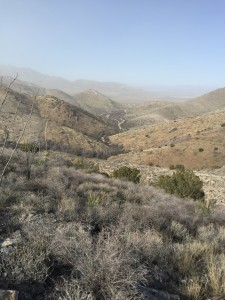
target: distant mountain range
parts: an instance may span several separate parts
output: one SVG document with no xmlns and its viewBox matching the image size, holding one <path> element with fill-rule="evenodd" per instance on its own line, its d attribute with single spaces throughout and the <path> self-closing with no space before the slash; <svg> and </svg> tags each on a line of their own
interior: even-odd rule
<svg viewBox="0 0 225 300">
<path fill-rule="evenodd" d="M 15 77 L 18 73 L 18 79 L 23 82 L 27 85 L 26 83 L 31 83 L 37 86 L 47 89 L 55 89 L 60 90 L 70 95 L 83 92 L 91 89 L 96 90 L 100 93 L 105 95 L 113 100 L 120 102 L 137 102 L 150 100 L 156 97 L 153 93 L 136 88 L 128 86 L 124 84 L 113 82 L 101 82 L 89 80 L 85 80 L 79 79 L 80 80 L 71 81 L 58 77 L 45 75 L 31 69 L 14 67 L 15 66 L 0 66 L 0 76 Z"/>
</svg>

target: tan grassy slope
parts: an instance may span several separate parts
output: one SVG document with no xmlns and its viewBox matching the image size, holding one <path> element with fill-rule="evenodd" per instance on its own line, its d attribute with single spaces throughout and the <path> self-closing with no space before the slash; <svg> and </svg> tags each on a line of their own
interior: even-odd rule
<svg viewBox="0 0 225 300">
<path fill-rule="evenodd" d="M 99 115 L 103 113 L 108 113 L 117 109 L 121 106 L 117 103 L 106 96 L 95 90 L 91 89 L 87 91 L 77 94 L 74 95 L 75 103 L 79 104 L 80 107 L 89 112 L 95 115 Z"/>
<path fill-rule="evenodd" d="M 108 113 L 117 109 L 120 109 L 122 105 L 112 100 L 108 97 L 93 89 L 92 89 L 76 94 L 73 96 L 61 90 L 57 89 L 46 89 L 31 83 L 22 81 L 17 79 L 10 88 L 19 93 L 24 93 L 29 95 L 48 96 L 52 96 L 71 104 L 81 108 L 90 113 L 98 116 L 103 113 Z M 12 82 L 13 78 L 11 77 L 2 77 L 2 85 L 6 87 Z"/>
<path fill-rule="evenodd" d="M 110 134 L 115 133 L 114 129 L 107 125 L 97 118 L 89 113 L 75 106 L 58 99 L 52 96 L 41 96 L 37 98 L 37 104 L 39 112 L 41 117 L 48 118 L 53 121 L 76 130 L 85 134 L 92 137 L 98 138 L 105 134 Z"/>
<path fill-rule="evenodd" d="M 201 115 L 208 112 L 214 111 L 218 109 L 223 109 L 225 106 L 225 88 L 221 88 L 191 100 L 180 103 L 176 103 L 156 102 L 159 105 L 152 105 L 155 103 L 147 103 L 144 105 L 137 106 L 130 110 L 130 115 L 128 115 L 128 124 L 132 127 L 138 126 L 145 125 L 158 122 L 162 122 L 166 120 L 173 120 L 181 118 L 186 118 Z"/>
<path fill-rule="evenodd" d="M 111 137 L 111 141 L 115 143 L 121 143 L 128 153 L 111 158 L 112 160 L 144 164 L 150 164 L 166 167 L 178 164 L 183 164 L 188 168 L 200 168 L 222 166 L 225 164 L 225 127 L 220 126 L 225 122 L 225 110 L 221 110 L 203 115 L 198 117 L 188 118 L 180 120 L 166 122 L 161 124 L 157 124 L 140 128 L 132 129 L 126 132 L 115 135 Z"/>
<path fill-rule="evenodd" d="M 21 142 L 29 142 L 38 140 L 44 143 L 46 136 L 48 147 L 53 146 L 59 148 L 64 149 L 65 151 L 74 149 L 80 151 L 99 151 L 103 152 L 107 150 L 108 147 L 101 142 L 100 139 L 103 134 L 114 133 L 113 129 L 108 126 L 96 118 L 76 107 L 51 96 L 47 97 L 43 96 L 39 96 L 36 100 L 32 117 L 27 127 L 23 138 Z M 10 90 L 6 101 L 0 114 L 0 121 L 1 143 L 4 141 L 4 129 L 8 128 L 15 117 L 15 112 L 18 106 L 16 118 L 13 124 L 9 130 L 9 141 L 16 141 L 20 135 L 26 119 L 27 119 L 30 112 L 32 101 L 32 97 L 27 95 L 17 93 L 11 90 Z M 0 101 L 2 102 L 6 92 L 6 88 L 0 88 Z M 22 101 L 20 104 L 20 98 Z"/>
</svg>

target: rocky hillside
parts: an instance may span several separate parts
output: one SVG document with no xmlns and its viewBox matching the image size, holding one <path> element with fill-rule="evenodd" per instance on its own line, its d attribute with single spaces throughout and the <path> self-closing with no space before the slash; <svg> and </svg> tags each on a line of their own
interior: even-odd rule
<svg viewBox="0 0 225 300">
<path fill-rule="evenodd" d="M 69 104 L 52 96 L 37 96 L 35 100 L 32 115 L 22 139 L 21 142 L 39 141 L 43 144 L 48 145 L 49 148 L 55 148 L 67 151 L 75 151 L 87 153 L 102 153 L 107 152 L 109 147 L 100 140 L 102 138 L 115 132 L 114 129 L 90 114 L 75 106 Z M 7 97 L 0 114 L 0 119 L 1 141 L 4 142 L 6 130 L 9 133 L 8 141 L 15 142 L 20 136 L 26 121 L 29 117 L 34 97 L 10 90 L 7 92 L 6 88 L 2 87 L 0 90 L 0 95 L 1 103 L 7 94 Z"/>
<path fill-rule="evenodd" d="M 214 168 L 223 166 L 225 162 L 224 133 L 225 135 L 225 110 L 220 110 L 200 116 L 176 120 L 129 130 L 111 137 L 112 142 L 122 144 L 127 153 L 112 158 L 112 160 L 149 165 L 157 165 L 163 167 L 169 167 L 178 164 L 183 164 L 186 168 L 198 169 L 210 167 Z"/>
</svg>

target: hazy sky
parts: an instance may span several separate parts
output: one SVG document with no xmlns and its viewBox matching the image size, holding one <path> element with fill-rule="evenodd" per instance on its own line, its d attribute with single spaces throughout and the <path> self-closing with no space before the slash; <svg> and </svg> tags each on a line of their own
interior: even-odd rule
<svg viewBox="0 0 225 300">
<path fill-rule="evenodd" d="M 13 65 L 21 67 L 29 67 L 50 75 L 58 75 L 72 80 L 80 78 L 107 81 L 117 81 L 130 84 L 145 85 L 196 85 L 225 86 L 225 0 L 0 0 L 0 64 Z"/>
</svg>

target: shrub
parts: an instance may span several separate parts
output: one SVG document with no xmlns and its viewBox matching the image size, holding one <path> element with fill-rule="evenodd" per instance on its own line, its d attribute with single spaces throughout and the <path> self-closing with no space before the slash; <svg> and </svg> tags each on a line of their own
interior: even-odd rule
<svg viewBox="0 0 225 300">
<path fill-rule="evenodd" d="M 27 153 L 29 152 L 36 153 L 39 151 L 39 148 L 37 144 L 35 143 L 23 143 L 25 144 L 20 144 L 19 147 L 20 150 Z"/>
<path fill-rule="evenodd" d="M 174 194 L 182 198 L 186 197 L 190 197 L 194 199 L 200 199 L 204 197 L 204 193 L 202 189 L 203 183 L 199 178 L 199 177 L 195 175 L 193 171 L 189 170 L 182 169 L 178 169 L 172 176 L 166 175 L 160 175 L 156 183 L 156 186 L 163 189 L 168 193 L 170 194 Z"/>
<path fill-rule="evenodd" d="M 223 123 L 222 122 L 221 127 L 225 127 L 225 123 Z"/>
<path fill-rule="evenodd" d="M 199 148 L 199 152 L 203 152 L 205 150 L 203 148 Z"/>
<path fill-rule="evenodd" d="M 99 166 L 94 162 L 89 160 L 82 157 L 83 158 L 79 158 L 75 159 L 74 158 L 73 165 L 76 169 L 80 169 L 85 171 L 87 173 L 99 173 Z"/>
<path fill-rule="evenodd" d="M 184 170 L 185 168 L 183 164 L 177 164 L 175 168 L 178 170 Z"/>
<path fill-rule="evenodd" d="M 112 177 L 120 179 L 127 181 L 131 181 L 135 183 L 139 183 L 140 181 L 140 170 L 139 170 L 135 168 L 130 168 L 126 166 L 124 166 L 117 169 L 113 171 Z"/>
</svg>

